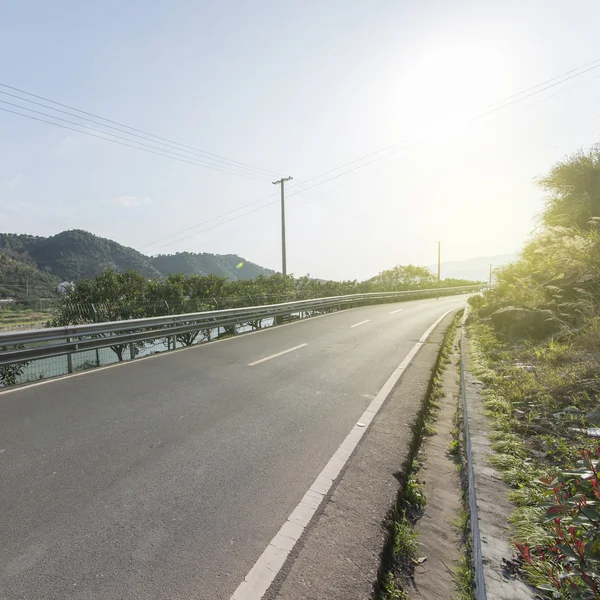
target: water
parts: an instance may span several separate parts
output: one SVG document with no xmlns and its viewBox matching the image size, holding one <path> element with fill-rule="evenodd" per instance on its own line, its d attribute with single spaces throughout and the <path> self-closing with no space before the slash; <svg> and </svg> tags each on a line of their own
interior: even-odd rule
<svg viewBox="0 0 600 600">
<path fill-rule="evenodd" d="M 51 378 L 69 373 L 67 355 L 31 361 L 25 368 L 22 373 L 17 379 L 17 383 L 21 384 Z M 73 372 L 79 372 L 99 366 L 105 366 L 119 362 L 117 355 L 109 348 L 103 348 L 96 350 L 88 350 L 71 354 Z M 139 358 L 165 352 L 169 349 L 165 339 L 157 339 L 137 351 L 135 358 Z M 223 328 L 210 329 L 210 339 L 214 340 L 226 332 Z M 253 330 L 251 326 L 237 326 L 237 333 L 242 334 Z M 273 326 L 274 318 L 267 318 L 262 321 L 262 328 Z M 131 359 L 129 345 L 123 353 L 124 362 Z M 208 342 L 203 336 L 199 336 L 194 345 Z M 185 346 L 177 344 L 178 349 Z"/>
</svg>

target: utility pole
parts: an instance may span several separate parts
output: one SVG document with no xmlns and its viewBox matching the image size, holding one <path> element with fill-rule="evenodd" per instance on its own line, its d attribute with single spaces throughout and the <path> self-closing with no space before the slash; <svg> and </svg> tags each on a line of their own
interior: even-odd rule
<svg viewBox="0 0 600 600">
<path fill-rule="evenodd" d="M 281 224 L 282 246 L 282 272 L 283 276 L 287 276 L 286 253 L 286 248 L 285 225 L 285 212 L 284 189 L 284 183 L 293 179 L 290 175 L 290 177 L 280 179 L 280 180 L 272 182 L 275 185 L 281 185 Z"/>
<path fill-rule="evenodd" d="M 493 284 L 492 283 L 492 264 L 490 264 L 489 279 L 489 285 Z"/>
<path fill-rule="evenodd" d="M 441 241 L 437 241 L 438 249 L 438 270 L 437 274 L 438 286 L 442 285 L 441 284 Z"/>
</svg>

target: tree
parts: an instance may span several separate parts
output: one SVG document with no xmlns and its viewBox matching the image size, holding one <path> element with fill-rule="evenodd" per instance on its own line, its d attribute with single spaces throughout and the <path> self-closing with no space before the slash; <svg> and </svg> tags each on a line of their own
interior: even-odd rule
<svg viewBox="0 0 600 600">
<path fill-rule="evenodd" d="M 120 274 L 110 270 L 106 270 L 102 274 L 90 279 L 84 279 L 77 282 L 67 293 L 67 297 L 59 306 L 58 315 L 50 322 L 50 326 L 63 326 L 71 324 L 80 324 L 101 321 L 114 321 L 146 317 L 150 311 L 148 301 L 148 280 L 140 274 L 130 270 Z M 127 345 L 117 344 L 109 348 L 116 354 L 119 361 L 123 360 Z M 145 342 L 136 342 L 130 345 L 135 356 L 145 346 Z"/>
<path fill-rule="evenodd" d="M 548 227 L 555 226 L 577 227 L 581 229 L 588 229 L 594 225 L 589 221 L 594 218 L 600 218 L 600 144 L 592 146 L 588 151 L 581 150 L 555 165 L 547 176 L 539 180 L 539 185 L 549 193 L 541 219 L 543 224 Z"/>
<path fill-rule="evenodd" d="M 403 266 L 398 265 L 391 269 L 383 271 L 369 281 L 375 289 L 374 291 L 397 291 L 421 288 L 434 285 L 436 279 L 433 273 L 425 267 L 410 265 Z"/>
<path fill-rule="evenodd" d="M 19 377 L 24 373 L 25 369 L 30 363 L 32 361 L 25 361 L 21 362 L 0 366 L 0 383 L 4 387 L 16 385 Z M 25 346 L 19 345 L 11 347 L 4 346 L 0 347 L 0 351 L 6 352 L 12 350 L 22 349 Z"/>
</svg>

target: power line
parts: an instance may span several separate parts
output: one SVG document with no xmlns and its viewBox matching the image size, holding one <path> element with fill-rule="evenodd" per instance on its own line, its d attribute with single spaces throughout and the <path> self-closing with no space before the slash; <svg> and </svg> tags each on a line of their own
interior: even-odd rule
<svg viewBox="0 0 600 600">
<path fill-rule="evenodd" d="M 189 235 L 172 241 L 157 247 L 156 250 L 170 245 L 177 242 L 186 240 L 199 234 L 210 230 L 243 217 L 263 209 L 267 207 L 275 204 L 279 204 L 280 200 L 276 200 L 267 204 L 246 212 L 231 218 L 224 222 L 216 224 L 201 230 L 193 233 Z"/>
<path fill-rule="evenodd" d="M 117 144 L 185 163 L 222 172 L 263 182 L 269 181 L 268 179 L 255 177 L 248 174 L 220 168 L 209 164 L 203 163 L 181 154 L 159 148 L 121 136 L 95 129 L 86 125 L 77 123 L 12 103 L 0 99 L 0 103 L 8 105 L 53 119 L 71 124 L 77 127 L 82 127 L 104 135 L 99 135 L 80 129 L 63 125 L 50 121 L 1 107 L 0 110 L 34 120 L 93 137 Z M 117 140 L 124 140 L 132 143 L 126 143 Z M 108 135 L 113 137 L 104 137 Z M 142 146 L 147 146 L 149 149 Z"/>
<path fill-rule="evenodd" d="M 296 182 L 301 191 L 294 191 L 294 187 L 288 196 L 303 194 L 307 191 L 388 157 L 415 146 L 422 142 L 436 136 L 432 135 L 409 144 L 405 141 L 401 141 L 346 163 L 340 166 L 300 182 Z M 466 121 L 467 124 L 485 117 L 534 95 L 561 84 L 596 68 L 600 67 L 600 58 L 555 77 L 520 91 L 507 97 L 496 106 Z M 278 203 L 278 201 L 273 201 L 247 212 L 184 237 L 173 240 L 160 246 L 160 248 L 188 239 L 202 233 Z M 306 182 L 313 181 L 350 165 L 363 161 L 371 156 L 375 157 L 385 151 L 394 148 L 401 144 L 405 145 L 391 152 L 360 164 L 352 168 L 310 186 L 304 186 Z M 203 222 L 172 234 L 161 239 L 166 239 L 191 230 L 208 222 L 213 221 L 248 207 L 268 198 L 268 196 L 244 205 Z M 554 96 L 550 96 L 542 101 L 549 99 Z"/>
<path fill-rule="evenodd" d="M 100 121 L 80 116 L 71 112 L 51 107 L 44 103 L 38 102 L 13 94 L 0 90 L 1 94 L 63 114 L 68 115 L 81 120 L 93 123 L 102 127 L 124 133 L 127 135 L 149 141 L 193 155 L 205 158 L 203 152 L 192 150 L 186 150 L 184 146 L 176 143 L 172 144 L 153 139 L 153 137 L 130 132 L 125 129 L 104 124 Z M 251 173 L 263 177 L 266 175 L 272 176 L 275 174 L 263 170 L 248 166 L 239 166 L 232 164 L 228 160 L 210 159 L 218 166 L 223 166 L 240 170 L 245 169 Z M 19 105 L 3 101 L 0 101 L 13 106 L 34 112 L 32 109 Z M 60 120 L 60 118 L 46 113 L 38 113 Z M 74 123 L 78 126 L 85 127 L 89 127 L 84 124 Z M 103 131 L 102 132 L 110 135 L 114 135 Z M 136 143 L 141 143 L 134 140 L 130 140 Z M 207 166 L 214 163 L 206 163 Z M 73 123 L 70 120 L 65 122 Z M 91 129 L 95 131 L 99 130 Z"/>
<path fill-rule="evenodd" d="M 521 91 L 504 98 L 499 102 L 504 102 L 512 99 L 525 93 L 553 82 L 566 76 L 591 66 L 600 64 L 600 57 L 590 62 L 556 76 L 538 84 L 534 86 L 529 87 Z"/>
<path fill-rule="evenodd" d="M 478 120 L 516 103 L 556 86 L 590 71 L 600 67 L 600 59 L 598 59 L 589 64 L 593 64 L 595 65 L 588 68 L 573 75 L 566 77 L 539 90 L 530 92 L 526 95 L 521 95 L 529 90 L 524 90 L 523 92 L 519 93 L 520 97 L 495 107 L 469 120 L 468 122 L 472 122 Z M 532 90 L 539 87 L 544 84 L 539 84 L 530 88 Z M 566 73 L 566 74 L 574 72 L 573 70 Z"/>
<path fill-rule="evenodd" d="M 174 236 L 191 230 L 234 213 L 247 207 L 258 203 L 266 199 L 276 196 L 278 193 L 273 193 L 251 202 L 239 208 L 228 211 L 210 219 L 208 219 L 179 231 L 155 240 L 139 247 L 140 248 L 146 248 Z M 273 204 L 271 203 L 265 206 Z"/>
<path fill-rule="evenodd" d="M 190 231 L 196 228 L 240 211 L 241 210 L 278 195 L 276 192 L 262 197 L 256 200 L 250 202 L 240 207 L 231 210 L 173 233 L 154 240 L 150 242 L 138 247 L 138 250 L 152 246 L 157 243 L 168 239 L 171 237 Z M 304 196 L 304 191 L 300 182 L 295 181 L 296 187 L 300 188 L 301 192 L 295 191 L 294 195 L 299 194 Z M 271 202 L 257 209 L 258 210 L 272 205 L 276 203 L 276 202 Z M 315 201 L 319 198 L 308 194 L 305 194 L 310 198 Z M 167 244 L 157 247 L 160 248 L 164 247 L 170 244 Z M 187 236 L 181 239 L 187 239 L 193 236 Z M 254 210 L 244 214 L 249 214 L 256 211 Z M 294 191 L 296 188 L 292 188 Z M 212 229 L 213 227 L 207 228 Z"/>
<path fill-rule="evenodd" d="M 533 107 L 559 95 L 565 93 L 592 81 L 600 78 L 600 75 L 593 77 L 583 81 L 564 89 L 558 91 L 538 101 L 531 104 L 527 105 L 527 108 Z"/>
<path fill-rule="evenodd" d="M 0 87 L 18 92 L 61 107 L 81 114 L 86 115 L 134 132 L 145 135 L 160 141 L 159 143 L 165 142 L 207 157 L 216 161 L 225 162 L 233 166 L 241 167 L 263 173 L 271 177 L 276 173 L 235 160 L 227 158 L 217 154 L 212 153 L 159 136 L 137 128 L 132 127 L 90 112 L 85 111 L 21 89 L 6 84 L 0 83 Z M 64 112 L 50 107 L 46 107 L 57 112 Z M 19 98 L 28 102 L 34 102 L 24 98 Z M 76 117 L 85 120 L 92 121 L 83 117 Z M 11 95 L 6 92 L 0 92 L 4 94 Z M 108 125 L 102 125 L 108 127 Z"/>
</svg>

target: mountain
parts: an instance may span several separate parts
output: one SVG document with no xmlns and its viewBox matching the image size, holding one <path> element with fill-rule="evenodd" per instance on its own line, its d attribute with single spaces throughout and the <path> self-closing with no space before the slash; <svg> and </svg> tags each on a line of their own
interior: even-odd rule
<svg viewBox="0 0 600 600">
<path fill-rule="evenodd" d="M 183 273 L 189 275 L 196 275 L 217 274 L 233 280 L 242 279 L 252 279 L 261 274 L 267 276 L 273 275 L 275 271 L 261 267 L 254 263 L 246 261 L 240 257 L 232 254 L 218 255 L 207 253 L 196 253 L 182 252 L 171 255 L 159 255 L 151 258 L 152 265 L 163 274 L 176 273 Z"/>
<path fill-rule="evenodd" d="M 122 271 L 129 269 L 134 269 L 146 277 L 151 278 L 160 277 L 160 272 L 153 267 L 150 258 L 135 250 L 108 239 L 97 236 L 82 230 L 70 230 L 48 237 L 8 234 L 0 234 L 0 250 L 12 248 L 35 262 L 40 269 L 57 276 L 62 280 L 74 280 L 92 277 L 107 269 Z"/>
<path fill-rule="evenodd" d="M 30 282 L 39 293 L 38 298 L 50 294 L 61 281 L 94 277 L 106 269 L 121 271 L 132 269 L 151 279 L 182 272 L 191 275 L 215 274 L 232 280 L 253 278 L 260 274 L 271 275 L 274 271 L 259 266 L 236 255 L 217 255 L 206 253 L 183 253 L 150 257 L 132 248 L 124 246 L 110 239 L 100 237 L 83 230 L 68 230 L 49 237 L 0 233 L 0 297 L 17 296 L 9 290 L 25 290 L 24 294 L 31 293 Z"/>
<path fill-rule="evenodd" d="M 518 254 L 514 253 L 485 257 L 480 257 L 459 261 L 450 261 L 441 263 L 441 274 L 442 278 L 449 278 L 466 279 L 474 281 L 483 281 L 487 282 L 489 279 L 490 263 L 493 269 L 500 267 L 517 260 Z M 437 273 L 437 264 L 429 267 L 435 273 Z"/>
<path fill-rule="evenodd" d="M 0 298 L 11 298 L 18 302 L 25 302 L 42 298 L 49 298 L 54 294 L 61 280 L 57 277 L 39 269 L 34 262 L 20 255 L 0 250 Z"/>
</svg>

